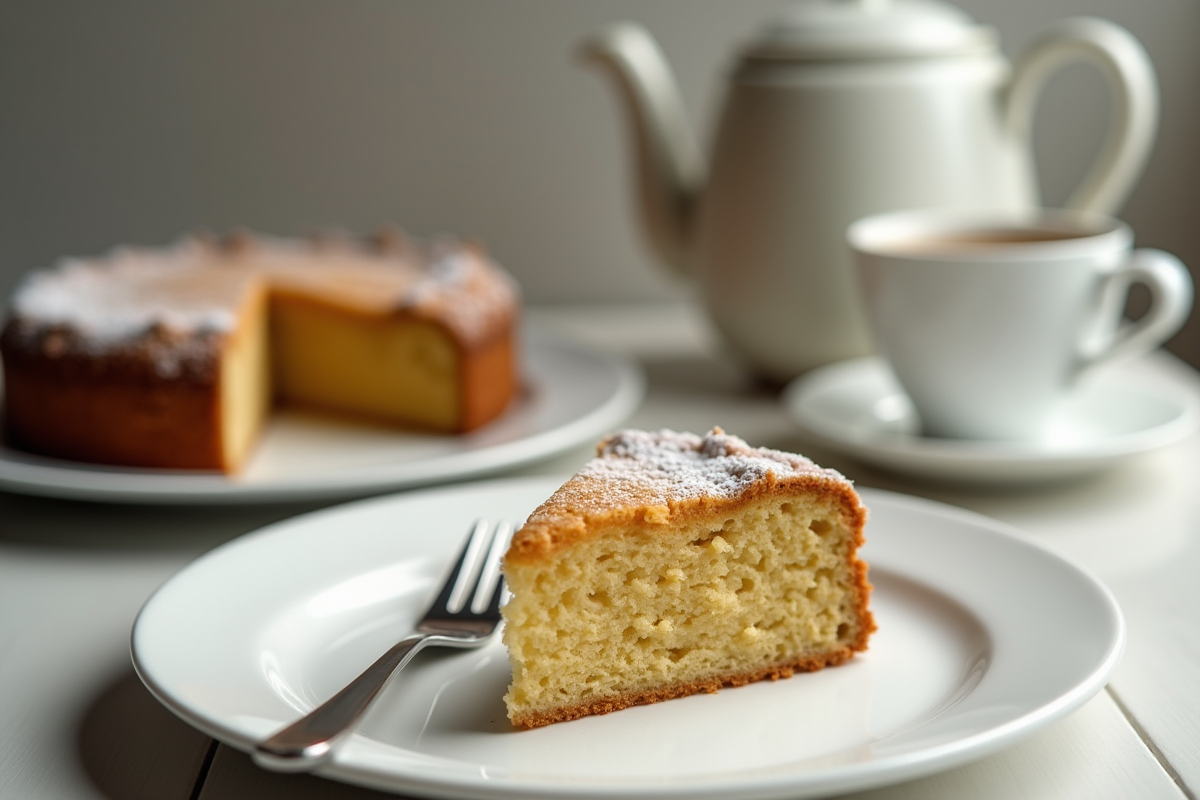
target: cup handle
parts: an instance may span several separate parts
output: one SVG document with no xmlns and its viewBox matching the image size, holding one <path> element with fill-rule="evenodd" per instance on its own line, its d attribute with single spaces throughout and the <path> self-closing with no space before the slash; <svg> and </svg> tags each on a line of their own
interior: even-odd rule
<svg viewBox="0 0 1200 800">
<path fill-rule="evenodd" d="M 1088 372 L 1102 364 L 1139 355 L 1161 344 L 1180 329 L 1190 313 L 1193 300 L 1193 284 L 1188 270 L 1178 258 L 1161 250 L 1141 248 L 1131 253 L 1125 265 L 1107 277 L 1101 289 L 1097 306 L 1098 326 L 1122 313 L 1129 288 L 1137 282 L 1147 286 L 1151 294 L 1150 309 L 1138 320 L 1121 324 L 1102 344 L 1085 345 L 1077 374 Z"/>
<path fill-rule="evenodd" d="M 1067 208 L 1111 214 L 1119 209 L 1141 173 L 1154 143 L 1158 122 L 1159 103 L 1158 86 L 1153 66 L 1144 48 L 1126 29 L 1105 20 L 1088 17 L 1065 19 L 1050 26 L 1024 53 L 1017 64 L 1005 98 L 1004 113 L 1009 134 L 1030 148 L 1032 119 L 1037 99 L 1048 78 L 1061 67 L 1073 62 L 1090 62 L 1099 68 L 1106 78 L 1113 95 L 1112 120 L 1107 138 L 1098 158 L 1066 204 Z"/>
</svg>

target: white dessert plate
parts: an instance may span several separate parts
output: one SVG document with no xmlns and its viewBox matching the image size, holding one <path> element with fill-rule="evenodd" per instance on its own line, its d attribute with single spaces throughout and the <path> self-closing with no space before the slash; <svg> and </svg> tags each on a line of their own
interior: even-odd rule
<svg viewBox="0 0 1200 800">
<path fill-rule="evenodd" d="M 580 345 L 533 336 L 526 339 L 523 356 L 524 390 L 502 417 L 477 431 L 462 435 L 423 434 L 284 409 L 274 416 L 246 470 L 241 475 L 109 467 L 35 456 L 0 444 L 0 489 L 22 493 L 102 501 L 152 503 L 252 503 L 317 500 L 358 496 L 478 477 L 541 460 L 582 444 L 590 444 L 632 415 L 644 396 L 644 376 L 636 364 Z"/>
<path fill-rule="evenodd" d="M 816 442 L 869 464 L 918 477 L 961 483 L 1028 483 L 1087 475 L 1176 442 L 1194 434 L 1200 424 L 1200 409 L 1195 399 L 1169 387 L 1142 363 L 1128 363 L 1098 374 L 1064 405 L 1044 440 L 1021 442 L 959 440 L 923 437 L 910 402 L 884 361 L 874 357 L 847 361 L 820 368 L 790 383 L 781 399 L 791 418 Z"/>
<path fill-rule="evenodd" d="M 836 668 L 524 731 L 510 728 L 502 701 L 511 673 L 499 640 L 480 650 L 426 652 L 390 685 L 362 725 L 320 774 L 331 779 L 419 796 L 467 798 L 794 798 L 819 796 L 888 784 L 939 771 L 994 752 L 1071 713 L 1101 689 L 1120 658 L 1124 640 L 1123 618 L 1111 594 L 1090 576 L 1034 541 L 986 517 L 906 496 L 870 490 L 861 492 L 871 512 L 867 546 L 878 629 L 867 652 Z M 239 538 L 198 559 L 163 585 L 145 604 L 132 630 L 132 653 L 137 672 L 156 697 L 186 722 L 242 751 L 334 693 L 407 630 L 428 603 L 470 522 L 477 517 L 523 519 L 561 483 L 560 479 L 526 478 L 490 481 L 371 499 L 294 518 Z"/>
</svg>

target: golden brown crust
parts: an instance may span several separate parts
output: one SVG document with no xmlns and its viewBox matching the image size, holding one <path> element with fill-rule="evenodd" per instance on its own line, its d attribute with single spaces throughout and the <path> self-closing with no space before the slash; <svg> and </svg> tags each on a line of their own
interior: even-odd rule
<svg viewBox="0 0 1200 800">
<path fill-rule="evenodd" d="M 93 358 L 79 337 L 66 329 L 24 330 L 18 320 L 7 325 L 0 339 L 0 353 L 3 357 L 5 424 L 8 442 L 16 448 L 49 456 L 112 465 L 206 470 L 225 469 L 220 445 L 216 388 L 218 357 L 225 336 L 211 332 L 193 337 L 189 347 L 170 362 L 173 374 L 165 375 L 156 366 L 158 354 L 177 345 L 176 335 L 164 328 L 152 329 L 103 358 Z"/>
<path fill-rule="evenodd" d="M 866 519 L 866 512 L 850 484 L 816 475 L 807 475 L 780 479 L 773 472 L 734 498 L 705 496 L 669 501 L 665 506 L 628 503 L 599 511 L 580 508 L 574 499 L 587 496 L 598 490 L 600 481 L 576 475 L 530 515 L 527 522 L 514 536 L 506 558 L 514 563 L 531 563 L 552 558 L 555 552 L 585 539 L 599 536 L 605 529 L 630 524 L 645 525 L 648 530 L 666 530 L 668 525 L 734 512 L 772 496 L 787 497 L 800 492 L 808 492 L 836 502 L 847 516 L 847 522 L 859 532 L 855 547 L 862 543 L 862 528 Z"/>
<path fill-rule="evenodd" d="M 598 444 L 596 457 L 537 508 L 514 537 L 508 554 L 515 564 L 549 558 L 557 551 L 596 534 L 601 530 L 620 525 L 643 525 L 652 530 L 708 516 L 732 512 L 772 496 L 815 495 L 838 503 L 848 516 L 847 523 L 859 527 L 866 514 L 851 483 L 838 473 L 821 468 L 801 455 L 754 447 L 716 427 L 705 436 L 669 431 L 619 431 Z"/>
<path fill-rule="evenodd" d="M 516 336 L 514 328 L 510 326 L 501 331 L 490 340 L 477 346 L 470 351 L 463 351 L 460 360 L 461 403 L 459 431 L 464 432 L 476 430 L 499 416 L 506 408 L 519 391 Z"/>
<path fill-rule="evenodd" d="M 122 466 L 208 470 L 225 468 L 217 425 L 217 396 L 209 387 L 186 381 L 141 380 L 143 373 L 110 369 L 106 380 L 98 381 L 75 375 L 70 370 L 30 369 L 5 357 L 5 413 L 8 441 L 17 448 L 54 457 Z"/>
</svg>

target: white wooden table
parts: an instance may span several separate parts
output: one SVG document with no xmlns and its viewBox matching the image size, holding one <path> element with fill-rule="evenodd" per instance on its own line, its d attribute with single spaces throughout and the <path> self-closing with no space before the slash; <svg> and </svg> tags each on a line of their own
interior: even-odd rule
<svg viewBox="0 0 1200 800">
<path fill-rule="evenodd" d="M 1000 798 L 1196 798 L 1200 792 L 1200 445 L 1198 437 L 1089 480 L 1020 491 L 953 489 L 886 475 L 807 445 L 786 417 L 773 390 L 758 385 L 723 356 L 702 319 L 686 307 L 536 309 L 531 323 L 640 359 L 649 376 L 649 395 L 630 426 L 703 431 L 717 424 L 757 445 L 799 450 L 855 479 L 857 483 L 915 494 L 970 508 L 1019 526 L 1093 571 L 1113 589 L 1126 615 L 1130 635 L 1124 659 L 1109 687 L 1078 712 L 1007 751 L 939 775 L 854 796 L 864 798 Z M 135 507 L 40 499 L 0 493 L 0 798 L 8 799 L 221 800 L 389 797 L 309 776 L 285 776 L 261 771 L 244 755 L 211 740 L 173 717 L 142 688 L 130 665 L 128 642 L 133 617 L 152 590 L 198 554 L 264 524 L 310 510 L 311 506 L 222 508 Z M 1169 356 L 1155 355 L 1145 366 L 1148 376 L 1200 393 L 1200 375 Z M 591 447 L 585 446 L 522 473 L 570 474 L 591 454 Z"/>
</svg>

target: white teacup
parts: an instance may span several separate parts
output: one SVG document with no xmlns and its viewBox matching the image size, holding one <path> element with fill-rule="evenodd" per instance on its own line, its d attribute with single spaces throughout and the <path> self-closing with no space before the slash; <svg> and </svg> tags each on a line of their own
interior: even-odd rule
<svg viewBox="0 0 1200 800">
<path fill-rule="evenodd" d="M 1193 289 L 1188 271 L 1176 257 L 1158 250 L 1132 249 L 1133 233 L 1123 222 L 1100 215 L 1066 211 L 982 212 L 931 209 L 883 214 L 859 220 L 848 229 L 847 239 L 855 254 L 866 312 L 879 348 L 914 404 L 924 435 L 953 438 L 1030 440 L 1042 437 L 1055 414 L 1082 377 L 1100 365 L 1149 351 L 1177 332 L 1191 311 Z M 1146 284 L 1152 297 L 1149 311 L 1135 322 L 1122 318 L 1128 290 L 1134 283 Z"/>
</svg>

